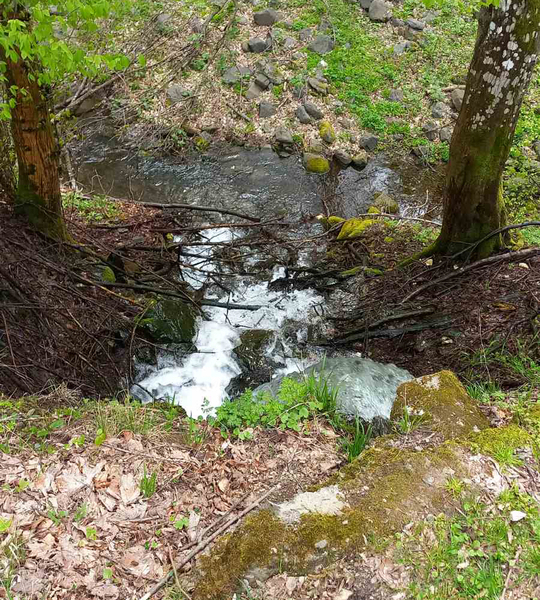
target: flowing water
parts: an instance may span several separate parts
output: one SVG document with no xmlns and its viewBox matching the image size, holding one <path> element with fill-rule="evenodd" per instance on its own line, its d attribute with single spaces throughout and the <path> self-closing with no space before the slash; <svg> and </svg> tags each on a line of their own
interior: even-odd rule
<svg viewBox="0 0 540 600">
<path fill-rule="evenodd" d="M 185 161 L 142 157 L 129 148 L 121 146 L 107 134 L 97 130 L 77 150 L 75 158 L 77 179 L 86 189 L 116 197 L 163 203 L 178 202 L 233 210 L 266 219 L 280 219 L 299 222 L 299 229 L 290 231 L 291 236 L 320 234 L 322 230 L 313 217 L 323 212 L 349 217 L 367 211 L 376 192 L 386 191 L 400 201 L 402 214 L 415 214 L 432 211 L 437 199 L 424 196 L 434 181 L 413 176 L 409 164 L 406 178 L 382 156 L 376 157 L 363 172 L 334 169 L 327 177 L 311 175 L 304 170 L 298 157 L 280 158 L 270 149 L 254 150 L 226 147 L 212 155 Z M 271 286 L 272 282 L 285 276 L 285 270 L 279 264 L 268 270 L 265 277 L 254 278 L 223 271 L 212 258 L 216 242 L 226 243 L 245 232 L 223 228 L 201 236 L 199 245 L 182 247 L 195 271 L 184 270 L 184 279 L 195 289 L 207 287 L 205 298 L 236 304 L 259 305 L 258 310 L 226 310 L 219 308 L 207 309 L 193 341 L 196 351 L 180 359 L 173 353 L 163 352 L 155 366 L 139 370 L 142 374 L 132 391 L 144 400 L 167 397 L 180 405 L 195 418 L 207 411 L 211 412 L 227 398 L 227 387 L 243 371 L 233 350 L 239 345 L 242 332 L 252 329 L 273 331 L 273 342 L 266 351 L 275 368 L 274 376 L 301 369 L 317 362 L 322 357 L 317 349 L 309 346 L 309 328 L 323 325 L 325 299 L 313 290 L 294 290 L 278 291 Z M 225 276 L 229 294 L 211 282 Z M 301 253 L 298 264 L 309 264 L 310 256 Z M 263 257 L 257 256 L 246 261 L 256 265 Z M 318 251 L 325 253 L 324 244 L 319 244 Z"/>
</svg>

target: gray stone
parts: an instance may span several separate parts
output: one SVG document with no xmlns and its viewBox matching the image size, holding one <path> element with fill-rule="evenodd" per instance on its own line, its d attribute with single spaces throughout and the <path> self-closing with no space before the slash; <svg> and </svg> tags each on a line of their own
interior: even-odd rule
<svg viewBox="0 0 540 600">
<path fill-rule="evenodd" d="M 276 506 L 276 511 L 279 518 L 284 522 L 288 524 L 294 524 L 301 520 L 302 515 L 308 514 L 329 515 L 337 516 L 342 514 L 343 509 L 347 508 L 347 504 L 344 501 L 338 485 L 333 485 L 314 492 L 304 492 L 296 495 L 292 500 L 284 502 Z"/>
<path fill-rule="evenodd" d="M 400 28 L 405 26 L 405 22 L 401 19 L 394 17 L 391 18 L 390 23 L 393 27 L 397 28 Z"/>
<path fill-rule="evenodd" d="M 171 15 L 166 13 L 161 13 L 163 14 L 158 15 L 156 21 L 159 25 L 163 25 L 167 23 L 167 22 L 171 20 Z"/>
<path fill-rule="evenodd" d="M 298 85 L 293 88 L 292 93 L 295 98 L 300 99 L 301 99 L 307 96 L 308 90 L 306 86 L 304 85 Z"/>
<path fill-rule="evenodd" d="M 186 88 L 178 84 L 174 84 L 168 88 L 166 92 L 168 100 L 172 104 L 177 104 L 183 101 L 190 96 L 191 92 Z"/>
<path fill-rule="evenodd" d="M 451 95 L 451 99 L 454 106 L 458 113 L 461 109 L 465 93 L 465 89 L 457 88 L 452 91 Z"/>
<path fill-rule="evenodd" d="M 324 113 L 312 102 L 308 102 L 310 101 L 304 103 L 304 108 L 308 115 L 312 117 L 312 118 L 316 120 L 320 120 L 324 117 Z"/>
<path fill-rule="evenodd" d="M 283 48 L 286 50 L 290 50 L 295 48 L 297 44 L 297 42 L 294 38 L 290 37 L 286 37 L 283 41 Z"/>
<path fill-rule="evenodd" d="M 249 78 L 252 74 L 252 70 L 247 67 L 238 66 L 234 66 L 229 68 L 224 72 L 222 77 L 222 81 L 227 84 L 233 84 L 239 82 L 240 80 Z"/>
<path fill-rule="evenodd" d="M 412 18 L 406 20 L 406 25 L 412 29 L 420 31 L 424 30 L 424 29 L 426 25 L 425 23 L 419 20 Z"/>
<path fill-rule="evenodd" d="M 263 73 L 259 73 L 255 78 L 254 83 L 263 90 L 265 90 L 269 87 L 270 83 L 270 79 L 265 75 Z"/>
<path fill-rule="evenodd" d="M 311 88 L 318 93 L 322 95 L 327 95 L 328 93 L 328 84 L 316 78 L 309 78 L 308 83 Z"/>
<path fill-rule="evenodd" d="M 352 158 L 346 151 L 339 149 L 334 152 L 334 157 L 335 159 L 340 165 L 345 167 L 350 165 L 352 161 Z"/>
<path fill-rule="evenodd" d="M 313 35 L 313 30 L 310 28 L 305 28 L 301 30 L 300 30 L 298 34 L 300 40 L 305 41 L 307 41 L 311 39 Z"/>
<path fill-rule="evenodd" d="M 394 46 L 393 51 L 393 52 L 395 56 L 399 56 L 405 53 L 412 45 L 410 41 L 405 41 L 399 43 Z"/>
<path fill-rule="evenodd" d="M 402 90 L 398 89 L 392 89 L 389 96 L 389 100 L 395 102 L 402 102 L 404 98 L 404 94 Z"/>
<path fill-rule="evenodd" d="M 449 107 L 443 102 L 441 101 L 434 104 L 431 109 L 432 118 L 439 119 L 443 118 L 449 114 Z"/>
<path fill-rule="evenodd" d="M 258 98 L 261 94 L 263 90 L 254 82 L 252 82 L 247 90 L 245 94 L 246 99 L 251 100 Z"/>
<path fill-rule="evenodd" d="M 332 51 L 335 45 L 333 40 L 330 36 L 326 35 L 319 35 L 308 45 L 308 49 L 319 54 L 326 54 Z"/>
<path fill-rule="evenodd" d="M 354 122 L 350 119 L 346 118 L 341 118 L 339 121 L 339 123 L 343 128 L 348 129 L 352 128 L 354 126 Z"/>
<path fill-rule="evenodd" d="M 424 14 L 423 19 L 426 24 L 429 24 L 435 21 L 439 15 L 439 11 L 429 11 Z"/>
<path fill-rule="evenodd" d="M 181 301 L 172 299 L 158 301 L 153 309 L 148 311 L 140 325 L 157 343 L 175 343 L 192 342 L 197 331 L 197 327 L 196 314 L 192 306 Z"/>
<path fill-rule="evenodd" d="M 389 21 L 392 16 L 392 5 L 384 0 L 373 0 L 369 8 L 368 14 L 371 21 L 376 22 L 385 22 Z"/>
<path fill-rule="evenodd" d="M 452 137 L 453 131 L 453 127 L 449 126 L 442 128 L 439 133 L 440 140 L 444 142 L 450 142 Z"/>
<path fill-rule="evenodd" d="M 257 25 L 262 26 L 270 26 L 274 24 L 282 19 L 282 15 L 275 10 L 271 9 L 267 9 L 262 11 L 254 13 L 254 21 Z"/>
<path fill-rule="evenodd" d="M 256 68 L 258 72 L 264 75 L 275 85 L 280 85 L 283 83 L 283 79 L 279 72 L 278 67 L 274 63 L 267 61 L 261 61 L 256 64 Z"/>
<path fill-rule="evenodd" d="M 367 135 L 369 136 L 365 136 L 361 137 L 359 143 L 360 147 L 369 151 L 374 151 L 377 146 L 378 142 L 378 138 L 377 137 L 372 135 Z"/>
<path fill-rule="evenodd" d="M 361 7 L 365 10 L 369 10 L 371 3 L 372 5 L 373 0 L 359 0 L 359 3 Z"/>
<path fill-rule="evenodd" d="M 304 106 L 299 106 L 296 111 L 296 116 L 298 119 L 302 124 L 310 124 L 312 121 L 312 119 L 307 112 Z"/>
<path fill-rule="evenodd" d="M 323 33 L 327 33 L 332 31 L 332 26 L 328 21 L 324 20 L 319 23 L 319 24 L 317 28 L 318 32 Z"/>
<path fill-rule="evenodd" d="M 304 373 L 292 373 L 285 376 L 296 380 L 301 380 L 307 375 L 324 378 L 328 385 L 337 390 L 337 401 L 338 411 L 345 415 L 356 416 L 365 421 L 371 421 L 377 417 L 389 418 L 396 395 L 397 388 L 401 384 L 414 378 L 408 371 L 391 364 L 384 364 L 358 357 L 340 357 L 338 358 L 328 358 L 306 369 Z M 274 396 L 278 393 L 283 377 L 279 377 L 256 389 L 254 394 L 261 392 L 268 392 Z"/>
<path fill-rule="evenodd" d="M 292 145 L 294 142 L 291 131 L 283 126 L 278 128 L 275 132 L 275 138 L 278 143 L 283 144 L 288 144 Z"/>
<path fill-rule="evenodd" d="M 259 118 L 263 119 L 273 117 L 277 112 L 277 107 L 269 102 L 263 101 L 259 105 Z"/>
<path fill-rule="evenodd" d="M 250 52 L 251 52 L 249 44 L 247 41 L 243 41 L 241 45 L 242 51 L 247 53 Z"/>
<path fill-rule="evenodd" d="M 427 139 L 431 141 L 434 141 L 438 139 L 438 127 L 435 123 L 429 122 L 424 125 L 422 129 Z"/>
<path fill-rule="evenodd" d="M 267 51 L 271 46 L 270 40 L 264 40 L 261 38 L 251 38 L 248 42 L 249 51 L 255 53 L 261 53 Z"/>
</svg>

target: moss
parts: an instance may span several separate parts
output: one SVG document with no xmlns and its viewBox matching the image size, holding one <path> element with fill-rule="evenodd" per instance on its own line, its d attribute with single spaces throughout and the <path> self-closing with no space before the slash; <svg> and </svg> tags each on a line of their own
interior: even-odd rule
<svg viewBox="0 0 540 600">
<path fill-rule="evenodd" d="M 335 216 L 328 216 L 326 220 L 329 226 L 334 226 L 340 223 L 342 223 L 346 221 L 344 218 Z"/>
<path fill-rule="evenodd" d="M 527 417 L 532 420 L 536 420 L 540 421 L 540 401 L 539 401 L 530 408 L 527 413 Z"/>
<path fill-rule="evenodd" d="M 353 239 L 359 237 L 370 227 L 376 223 L 376 221 L 369 219 L 352 218 L 344 222 L 344 223 L 338 236 L 337 240 L 349 239 Z"/>
<path fill-rule="evenodd" d="M 340 273 L 340 276 L 344 277 L 348 277 L 353 276 L 357 274 L 363 270 L 363 267 L 359 266 L 357 266 L 345 271 L 344 271 Z"/>
<path fill-rule="evenodd" d="M 201 136 L 196 136 L 194 139 L 194 143 L 196 147 L 199 152 L 204 152 L 209 148 L 210 144 L 208 140 Z"/>
<path fill-rule="evenodd" d="M 365 268 L 365 274 L 367 275 L 376 276 L 380 276 L 384 274 L 383 270 L 374 268 Z"/>
<path fill-rule="evenodd" d="M 381 214 L 381 213 L 380 209 L 375 206 L 371 206 L 368 210 L 367 212 L 370 214 Z"/>
<path fill-rule="evenodd" d="M 255 565 L 260 569 L 276 570 L 279 558 L 272 549 L 285 545 L 290 536 L 289 528 L 270 511 L 262 510 L 246 519 L 242 525 L 231 535 L 223 537 L 214 547 L 211 554 L 200 558 L 199 567 L 204 574 L 192 597 L 197 600 L 211 600 L 230 597 L 241 578 L 245 576 L 251 567 Z"/>
<path fill-rule="evenodd" d="M 494 457 L 502 452 L 510 450 L 516 450 L 520 448 L 531 447 L 533 440 L 529 433 L 515 424 L 511 424 L 505 427 L 489 429 L 473 434 L 468 437 L 468 446 L 474 451 Z"/>
<path fill-rule="evenodd" d="M 395 241 L 393 237 L 388 236 L 384 238 L 384 242 L 389 244 L 394 242 Z"/>
<path fill-rule="evenodd" d="M 333 144 L 336 139 L 336 135 L 333 126 L 329 121 L 323 120 L 320 124 L 319 129 L 319 133 L 322 140 L 329 144 Z"/>
<path fill-rule="evenodd" d="M 373 206 L 383 213 L 390 214 L 397 214 L 399 211 L 399 205 L 397 201 L 389 195 L 383 192 L 377 195 Z"/>
<path fill-rule="evenodd" d="M 309 153 L 305 153 L 304 158 L 304 165 L 307 171 L 311 173 L 322 174 L 329 172 L 330 168 L 329 162 L 326 158 L 322 156 Z"/>
<path fill-rule="evenodd" d="M 433 375 L 425 376 L 402 384 L 397 391 L 397 397 L 391 413 L 391 419 L 398 420 L 403 416 L 405 410 L 422 417 L 423 425 L 427 425 L 431 430 L 440 434 L 446 439 L 451 439 L 468 435 L 471 431 L 486 429 L 490 425 L 474 401 L 468 395 L 456 376 L 450 371 L 442 371 Z"/>
<path fill-rule="evenodd" d="M 101 277 L 102 281 L 110 283 L 112 283 L 116 282 L 116 277 L 114 272 L 112 268 L 108 266 L 107 266 L 102 270 Z"/>
</svg>

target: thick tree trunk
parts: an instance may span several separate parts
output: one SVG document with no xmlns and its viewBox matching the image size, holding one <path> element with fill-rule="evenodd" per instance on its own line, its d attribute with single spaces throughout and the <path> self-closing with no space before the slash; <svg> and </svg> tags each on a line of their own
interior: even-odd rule
<svg viewBox="0 0 540 600">
<path fill-rule="evenodd" d="M 15 106 L 11 110 L 11 125 L 18 165 L 18 183 L 15 206 L 17 212 L 26 216 L 31 226 L 51 238 L 61 240 L 67 239 L 67 234 L 63 214 L 59 175 L 60 153 L 55 137 L 48 108 L 35 77 L 30 77 L 29 66 L 20 57 L 17 63 L 6 57 L 0 45 L 0 61 L 5 61 L 7 68 L 6 74 L 8 88 L 16 86 Z"/>
<path fill-rule="evenodd" d="M 499 6 L 482 7 L 479 14 L 479 27 L 473 59 L 470 66 L 463 103 L 451 142 L 450 157 L 447 173 L 442 231 L 433 249 L 438 252 L 452 252 L 464 249 L 467 244 L 473 243 L 506 224 L 501 184 L 503 169 L 509 154 L 522 102 L 535 66 L 539 49 L 540 0 L 500 0 Z M 487 256 L 502 245 L 502 238 L 495 236 L 478 248 L 477 257 Z"/>
</svg>

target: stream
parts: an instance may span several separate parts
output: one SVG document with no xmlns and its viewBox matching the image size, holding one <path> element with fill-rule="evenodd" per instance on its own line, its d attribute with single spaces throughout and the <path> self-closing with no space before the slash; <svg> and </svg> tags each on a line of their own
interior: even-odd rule
<svg viewBox="0 0 540 600">
<path fill-rule="evenodd" d="M 129 147 L 123 147 L 103 129 L 91 134 L 74 152 L 76 179 L 88 191 L 141 201 L 168 203 L 181 202 L 237 211 L 267 220 L 274 219 L 298 223 L 283 233 L 300 248 L 292 265 L 290 256 L 273 249 L 278 259 L 272 265 L 264 251 L 248 253 L 236 270 L 220 263 L 214 256 L 216 251 L 250 232 L 238 229 L 218 228 L 202 231 L 196 245 L 183 247 L 190 268 L 183 269 L 183 278 L 196 290 L 204 287 L 205 298 L 226 303 L 260 306 L 255 310 L 228 310 L 221 308 L 206 308 L 203 318 L 198 318 L 193 343 L 196 351 L 187 354 L 163 350 L 154 365 L 136 362 L 136 379 L 131 393 L 144 401 L 166 398 L 183 407 L 188 415 L 196 417 L 213 412 L 224 400 L 238 391 L 233 384 L 246 370 L 239 357 L 238 348 L 242 346 L 242 334 L 248 331 L 265 331 L 266 339 L 262 352 L 273 377 L 302 370 L 322 359 L 321 349 L 310 344 L 315 332 L 325 332 L 327 298 L 311 289 L 294 289 L 274 284 L 287 281 L 287 268 L 312 265 L 327 252 L 324 240 L 307 245 L 297 244 L 303 238 L 320 236 L 324 230 L 314 217 L 322 213 L 335 214 L 348 218 L 367 211 L 376 193 L 385 191 L 399 201 L 402 215 L 433 215 L 437 213 L 437 197 L 428 197 L 438 173 L 416 166 L 415 174 L 410 164 L 395 165 L 383 155 L 376 156 L 364 171 L 334 169 L 326 176 L 311 175 L 305 171 L 298 157 L 280 158 L 268 147 L 259 150 L 236 147 L 223 147 L 207 155 L 185 161 L 142 157 Z M 244 275 L 250 269 L 256 272 L 256 276 Z M 332 356 L 348 356 L 346 350 Z M 212 215 L 212 222 L 219 221 L 219 216 Z M 264 383 L 252 378 L 250 384 Z"/>
</svg>

